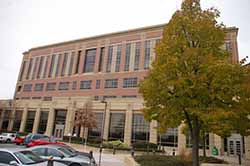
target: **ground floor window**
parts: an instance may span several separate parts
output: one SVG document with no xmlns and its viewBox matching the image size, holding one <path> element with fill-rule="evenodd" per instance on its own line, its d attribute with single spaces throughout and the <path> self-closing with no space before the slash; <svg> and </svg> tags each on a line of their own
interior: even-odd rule
<svg viewBox="0 0 250 166">
<path fill-rule="evenodd" d="M 149 122 L 148 122 L 145 120 L 143 115 L 141 114 L 133 114 L 132 129 L 132 140 L 133 144 L 135 142 L 140 142 L 140 141 L 144 142 L 148 142 L 149 140 Z"/>
<path fill-rule="evenodd" d="M 111 140 L 119 140 L 123 141 L 124 140 L 124 136 L 125 120 L 125 113 L 111 113 L 110 116 L 110 120 L 109 135 L 108 139 Z"/>
<path fill-rule="evenodd" d="M 15 115 L 13 126 L 13 129 L 11 130 L 15 131 L 19 131 L 19 130 L 21 123 L 23 111 L 21 110 L 16 110 Z"/>
<path fill-rule="evenodd" d="M 26 123 L 25 132 L 31 133 L 33 128 L 34 121 L 35 117 L 35 113 L 37 112 L 33 111 L 28 111 Z"/>
<path fill-rule="evenodd" d="M 9 121 L 11 117 L 11 110 L 5 110 L 3 113 L 2 129 L 3 130 L 7 130 L 8 129 Z"/>
<path fill-rule="evenodd" d="M 92 128 L 88 130 L 88 138 L 91 139 L 101 138 L 103 130 L 102 126 L 103 124 L 103 113 L 95 113 L 96 121 L 97 122 L 96 126 L 97 126 L 96 128 Z"/>
<path fill-rule="evenodd" d="M 48 118 L 49 112 L 47 111 L 41 111 L 40 118 L 39 122 L 38 133 L 42 134 L 45 133 L 47 125 Z"/>
<path fill-rule="evenodd" d="M 189 132 L 186 137 L 186 146 L 190 148 L 192 147 L 192 141 L 190 132 Z M 205 137 L 205 145 L 206 149 L 209 149 L 209 134 L 207 133 Z M 203 140 L 204 142 L 204 140 L 199 139 L 199 148 L 202 149 L 204 144 Z"/>
<path fill-rule="evenodd" d="M 159 134 L 158 135 L 158 144 L 164 146 L 177 147 L 178 145 L 178 128 L 169 128 L 165 133 Z"/>
</svg>

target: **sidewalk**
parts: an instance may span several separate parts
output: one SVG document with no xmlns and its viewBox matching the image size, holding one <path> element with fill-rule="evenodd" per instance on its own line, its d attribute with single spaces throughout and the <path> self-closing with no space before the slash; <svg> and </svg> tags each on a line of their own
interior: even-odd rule
<svg viewBox="0 0 250 166">
<path fill-rule="evenodd" d="M 242 158 L 242 163 L 243 164 L 239 165 L 239 159 L 236 157 L 222 156 L 220 157 L 218 157 L 226 161 L 232 166 L 250 166 L 250 160 L 246 160 Z"/>
</svg>

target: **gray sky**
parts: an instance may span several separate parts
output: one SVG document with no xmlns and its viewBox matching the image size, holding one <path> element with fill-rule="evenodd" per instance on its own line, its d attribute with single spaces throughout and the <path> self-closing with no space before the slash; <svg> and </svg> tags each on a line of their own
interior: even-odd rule
<svg viewBox="0 0 250 166">
<path fill-rule="evenodd" d="M 154 25 L 168 22 L 175 10 L 179 8 L 182 0 L 0 0 L 0 90 L 0 99 L 13 98 L 16 82 L 22 58 L 22 53 L 33 47 L 85 37 L 146 26 Z M 201 0 L 203 8 L 214 6 L 221 11 L 221 21 L 228 26 L 235 26 L 239 28 L 239 33 L 238 42 L 240 58 L 250 55 L 250 0 Z"/>
</svg>

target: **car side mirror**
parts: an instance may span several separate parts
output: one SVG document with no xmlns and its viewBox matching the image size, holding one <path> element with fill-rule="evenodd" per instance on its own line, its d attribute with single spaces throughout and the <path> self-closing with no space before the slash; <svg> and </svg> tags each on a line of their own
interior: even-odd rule
<svg viewBox="0 0 250 166">
<path fill-rule="evenodd" d="M 62 159 L 65 157 L 62 155 L 59 157 Z"/>
<path fill-rule="evenodd" d="M 9 164 L 13 166 L 18 166 L 19 164 L 15 161 L 11 161 Z"/>
</svg>

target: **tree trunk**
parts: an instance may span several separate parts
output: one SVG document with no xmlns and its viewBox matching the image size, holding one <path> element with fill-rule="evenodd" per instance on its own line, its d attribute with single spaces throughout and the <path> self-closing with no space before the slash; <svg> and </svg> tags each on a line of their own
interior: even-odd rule
<svg viewBox="0 0 250 166">
<path fill-rule="evenodd" d="M 191 133 L 192 135 L 192 156 L 193 166 L 199 166 L 199 126 L 198 119 L 196 116 L 193 121 L 193 132 Z"/>
</svg>

